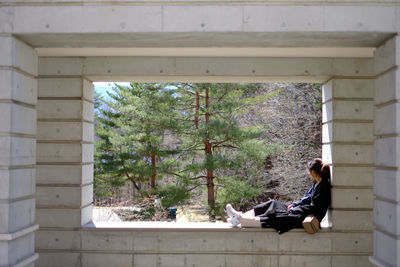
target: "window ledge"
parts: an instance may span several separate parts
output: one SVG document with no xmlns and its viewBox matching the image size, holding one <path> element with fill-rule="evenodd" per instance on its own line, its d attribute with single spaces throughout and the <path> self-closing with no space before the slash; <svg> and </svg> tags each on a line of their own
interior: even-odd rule
<svg viewBox="0 0 400 267">
<path fill-rule="evenodd" d="M 212 231 L 268 231 L 275 232 L 275 230 L 271 228 L 242 228 L 234 227 L 229 223 L 219 223 L 197 222 L 155 222 L 95 222 L 89 223 L 83 226 L 87 230 L 105 229 L 110 230 L 172 230 L 176 230 L 183 231 L 181 230 L 198 231 L 205 231 L 203 230 Z M 304 232 L 304 229 L 293 229 L 290 231 Z M 329 230 L 331 228 L 322 226 L 322 230 Z"/>
</svg>

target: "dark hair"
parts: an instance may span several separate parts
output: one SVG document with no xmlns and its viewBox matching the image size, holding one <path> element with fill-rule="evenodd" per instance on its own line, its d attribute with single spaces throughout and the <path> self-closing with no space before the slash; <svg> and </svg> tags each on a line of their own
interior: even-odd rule
<svg viewBox="0 0 400 267">
<path fill-rule="evenodd" d="M 307 163 L 307 167 L 310 172 L 312 171 L 314 172 L 321 177 L 322 180 L 329 180 L 331 175 L 330 174 L 330 165 L 326 163 L 323 163 L 322 159 L 318 158 L 313 159 L 315 160 L 311 160 Z"/>
</svg>

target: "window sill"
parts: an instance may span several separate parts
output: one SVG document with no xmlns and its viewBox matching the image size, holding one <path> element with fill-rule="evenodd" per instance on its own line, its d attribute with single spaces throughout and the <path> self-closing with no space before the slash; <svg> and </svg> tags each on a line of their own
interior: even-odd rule
<svg viewBox="0 0 400 267">
<path fill-rule="evenodd" d="M 212 231 L 251 231 L 249 232 L 268 231 L 275 232 L 275 230 L 270 228 L 242 228 L 232 227 L 232 225 L 228 223 L 220 223 L 198 222 L 154 222 L 94 222 L 84 225 L 85 230 L 97 230 L 101 229 L 110 230 L 153 230 L 169 230 L 173 231 L 176 230 L 183 231 L 181 230 L 194 231 L 205 231 L 203 230 Z M 323 231 L 331 229 L 326 225 L 321 225 Z M 304 229 L 293 229 L 290 231 L 304 232 Z"/>
</svg>

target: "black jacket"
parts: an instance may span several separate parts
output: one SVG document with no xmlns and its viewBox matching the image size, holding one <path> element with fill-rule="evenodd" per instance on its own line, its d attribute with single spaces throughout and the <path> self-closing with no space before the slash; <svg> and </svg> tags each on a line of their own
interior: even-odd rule
<svg viewBox="0 0 400 267">
<path fill-rule="evenodd" d="M 260 221 L 263 228 L 274 228 L 281 234 L 290 230 L 294 228 L 303 228 L 302 223 L 305 217 L 309 215 L 315 215 L 320 222 L 324 217 L 329 206 L 331 202 L 331 186 L 329 181 L 324 180 L 319 183 L 314 185 L 311 193 L 311 197 L 305 199 L 302 204 L 296 206 L 289 212 L 281 208 L 273 211 L 274 212 L 269 211 L 267 216 L 260 216 Z"/>
<path fill-rule="evenodd" d="M 296 206 L 292 209 L 292 214 L 301 215 L 303 221 L 307 215 L 315 215 L 320 222 L 324 217 L 329 206 L 331 202 L 331 187 L 330 182 L 326 180 L 323 180 L 319 183 L 314 185 L 314 189 L 311 194 L 311 198 L 307 199 L 304 204 Z"/>
</svg>

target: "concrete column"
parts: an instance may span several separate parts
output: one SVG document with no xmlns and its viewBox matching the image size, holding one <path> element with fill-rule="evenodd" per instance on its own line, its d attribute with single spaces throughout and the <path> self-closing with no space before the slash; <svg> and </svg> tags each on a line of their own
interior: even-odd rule
<svg viewBox="0 0 400 267">
<path fill-rule="evenodd" d="M 399 68 L 400 62 L 400 36 L 395 36 L 376 49 L 375 56 L 375 71 L 377 76 L 375 86 L 375 118 L 374 123 L 375 149 L 374 153 L 375 157 L 374 194 L 375 195 L 374 206 L 374 254 L 371 260 L 375 265 L 396 266 L 400 266 L 400 72 Z"/>
<path fill-rule="evenodd" d="M 372 219 L 373 197 L 372 191 L 373 175 L 373 111 L 374 79 L 366 77 L 362 78 L 340 77 L 329 80 L 323 87 L 323 160 L 332 164 L 332 229 L 343 231 L 372 231 Z"/>
<path fill-rule="evenodd" d="M 36 198 L 37 220 L 40 226 L 40 230 L 37 235 L 37 250 L 41 256 L 38 263 L 41 266 L 51 265 L 55 263 L 54 259 L 60 256 L 49 253 L 45 249 L 59 248 L 67 251 L 62 256 L 64 262 L 74 265 L 79 261 L 79 253 L 72 253 L 72 249 L 79 249 L 79 229 L 92 220 L 93 180 L 93 140 L 94 136 L 93 111 L 93 84 L 82 76 L 83 62 L 81 58 L 39 58 L 38 92 L 37 149 L 37 173 Z M 48 261 L 49 257 L 53 257 L 52 261 Z M 38 244 L 46 244 L 39 247 Z"/>
<path fill-rule="evenodd" d="M 34 232 L 38 227 L 35 223 L 35 157 L 37 83 L 35 77 L 37 73 L 37 56 L 34 50 L 24 43 L 10 36 L 1 36 L 0 41 L 0 112 L 1 116 L 0 131 L 0 266 L 32 266 L 37 257 L 34 251 Z"/>
</svg>

